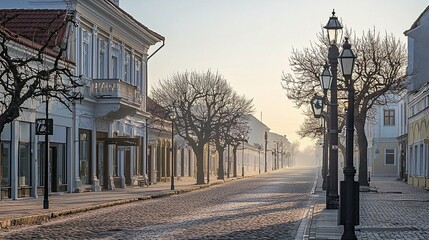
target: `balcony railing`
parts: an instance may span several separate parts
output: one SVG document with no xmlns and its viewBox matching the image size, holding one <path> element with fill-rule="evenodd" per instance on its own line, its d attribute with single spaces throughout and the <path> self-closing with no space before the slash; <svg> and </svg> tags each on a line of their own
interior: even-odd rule
<svg viewBox="0 0 429 240">
<path fill-rule="evenodd" d="M 139 108 L 144 109 L 144 97 L 137 88 L 137 87 L 127 83 L 119 79 L 92 79 L 92 87 L 91 91 L 93 96 L 97 98 L 119 98 L 123 101 L 127 102 L 131 104 L 135 104 L 139 105 Z"/>
</svg>

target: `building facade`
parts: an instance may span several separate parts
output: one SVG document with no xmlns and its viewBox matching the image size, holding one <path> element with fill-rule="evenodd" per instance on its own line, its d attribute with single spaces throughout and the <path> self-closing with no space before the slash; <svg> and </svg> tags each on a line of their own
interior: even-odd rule
<svg viewBox="0 0 429 240">
<path fill-rule="evenodd" d="M 43 139 L 34 135 L 34 123 L 36 118 L 45 115 L 43 103 L 30 107 L 2 133 L 2 195 L 14 199 L 27 196 L 36 196 L 43 193 L 43 176 L 48 173 L 50 192 L 62 191 L 75 192 L 88 190 L 99 191 L 104 188 L 112 190 L 116 187 L 124 188 L 128 185 L 133 185 L 147 173 L 146 123 L 150 116 L 146 110 L 148 49 L 156 43 L 164 41 L 164 37 L 152 31 L 118 7 L 118 1 L 84 1 L 76 0 L 60 2 L 56 1 L 44 1 L 36 5 L 29 3 L 32 1 L 3 1 L 2 8 L 17 8 L 23 4 L 27 7 L 36 7 L 43 10 L 22 9 L 20 15 L 31 14 L 32 18 L 46 18 L 45 12 L 54 9 L 74 14 L 76 25 L 70 25 L 67 56 L 75 65 L 73 71 L 82 77 L 84 86 L 77 90 L 84 94 L 84 100 L 75 104 L 72 113 L 59 104 L 51 102 L 49 113 L 54 121 L 54 134 L 49 138 L 50 148 L 49 172 L 44 174 L 42 166 L 44 165 Z"/>
<path fill-rule="evenodd" d="M 429 70 L 426 66 L 429 59 L 429 49 L 427 44 L 427 40 L 429 35 L 429 6 L 421 14 L 413 24 L 410 29 L 404 32 L 408 40 L 408 65 L 407 72 L 409 76 L 407 80 L 408 98 L 408 124 L 407 147 L 407 173 L 408 183 L 417 186 L 428 188 L 429 184 L 429 122 Z"/>
<path fill-rule="evenodd" d="M 374 118 L 368 120 L 366 128 L 368 139 L 368 172 L 369 170 L 372 176 L 392 176 L 399 177 L 400 155 L 399 141 L 397 137 L 400 135 L 401 119 L 403 119 L 402 112 L 400 106 L 400 97 L 395 95 L 390 94 L 388 99 L 384 99 L 385 104 L 381 105 L 375 105 L 373 109 L 374 111 Z"/>
</svg>

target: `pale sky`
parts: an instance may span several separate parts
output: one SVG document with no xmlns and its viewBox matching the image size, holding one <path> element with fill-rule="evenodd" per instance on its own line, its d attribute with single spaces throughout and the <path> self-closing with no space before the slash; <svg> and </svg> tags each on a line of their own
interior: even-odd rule
<svg viewBox="0 0 429 240">
<path fill-rule="evenodd" d="M 188 71 L 205 71 L 210 69 L 223 75 L 237 92 L 253 99 L 255 110 L 255 116 L 262 120 L 273 132 L 284 135 L 291 141 L 301 141 L 301 149 L 313 143 L 308 139 L 302 139 L 296 133 L 303 120 L 302 109 L 297 109 L 291 101 L 287 99 L 285 92 L 281 87 L 281 72 L 291 73 L 288 59 L 293 48 L 301 49 L 310 45 L 310 41 L 316 41 L 316 35 L 327 22 L 333 9 L 343 24 L 359 33 L 374 28 L 382 33 L 392 34 L 407 43 L 403 32 L 409 28 L 428 5 L 429 1 L 421 0 L 327 0 L 323 1 L 307 0 L 120 0 L 120 7 L 126 11 L 143 24 L 166 38 L 166 45 L 149 60 L 149 89 L 156 82 L 178 72 Z M 153 52 L 158 46 L 154 46 L 149 52 Z"/>
</svg>

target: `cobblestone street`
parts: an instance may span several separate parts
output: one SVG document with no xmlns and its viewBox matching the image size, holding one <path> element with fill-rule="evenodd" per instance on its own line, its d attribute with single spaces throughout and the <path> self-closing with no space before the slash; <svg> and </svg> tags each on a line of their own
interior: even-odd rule
<svg viewBox="0 0 429 240">
<path fill-rule="evenodd" d="M 8 229 L 0 235 L 1 239 L 57 239 L 61 238 L 84 239 L 294 239 L 297 234 L 302 218 L 309 204 L 311 190 L 315 175 L 315 169 L 294 168 L 282 170 L 272 173 L 210 187 L 206 189 L 159 199 L 149 200 L 101 209 L 68 217 L 64 217 L 34 226 L 24 226 Z"/>
<path fill-rule="evenodd" d="M 429 214 L 429 193 L 425 190 L 408 184 L 401 181 L 396 181 L 392 178 L 377 178 L 370 184 L 378 189 L 378 192 L 361 193 L 360 201 L 361 205 L 360 209 L 361 213 L 360 224 L 357 228 L 357 235 L 359 239 L 429 239 L 429 227 L 427 223 Z"/>
</svg>

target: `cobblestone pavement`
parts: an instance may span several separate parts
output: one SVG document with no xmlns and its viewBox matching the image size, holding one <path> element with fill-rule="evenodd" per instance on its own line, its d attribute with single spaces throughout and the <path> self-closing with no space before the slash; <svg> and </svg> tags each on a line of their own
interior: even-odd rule
<svg viewBox="0 0 429 240">
<path fill-rule="evenodd" d="M 397 181 L 392 177 L 373 177 L 371 183 L 371 192 L 360 192 L 360 225 L 356 226 L 355 232 L 358 239 L 367 240 L 376 240 L 380 239 L 397 240 L 425 240 L 429 239 L 429 192 L 423 189 L 408 184 L 401 181 Z M 332 209 L 325 209 L 326 204 L 325 199 L 326 192 L 321 190 L 321 183 L 319 177 L 314 205 L 311 212 L 310 225 L 307 229 L 304 239 L 340 239 L 343 232 L 343 226 L 337 226 L 338 210 Z"/>
<path fill-rule="evenodd" d="M 357 228 L 356 234 L 359 239 L 402 239 L 406 240 L 413 239 L 429 239 L 429 192 L 421 188 L 415 187 L 401 181 L 395 181 L 394 178 L 372 178 L 371 186 L 376 188 L 378 192 L 371 192 L 361 193 L 360 198 L 360 224 Z"/>
<path fill-rule="evenodd" d="M 34 226 L 24 226 L 7 229 L 0 234 L 0 239 L 294 239 L 297 234 L 303 215 L 308 208 L 310 193 L 315 175 L 315 169 L 309 168 L 295 168 L 282 170 L 272 173 L 215 186 L 206 189 L 159 199 L 154 199 L 101 209 L 68 217 L 64 217 Z"/>
</svg>

